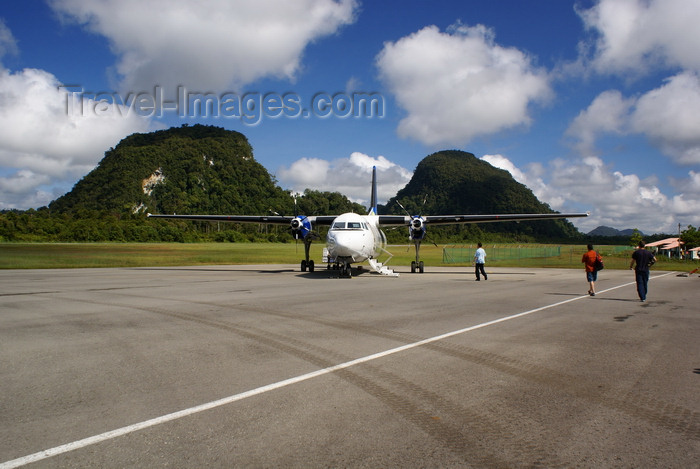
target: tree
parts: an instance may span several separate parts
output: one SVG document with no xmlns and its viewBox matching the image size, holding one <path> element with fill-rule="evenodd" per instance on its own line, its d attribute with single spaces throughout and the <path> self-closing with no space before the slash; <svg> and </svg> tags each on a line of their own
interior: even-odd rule
<svg viewBox="0 0 700 469">
<path fill-rule="evenodd" d="M 691 249 L 700 246 L 700 230 L 696 229 L 692 225 L 688 225 L 687 229 L 681 232 L 680 240 L 684 245 L 684 249 Z"/>
<path fill-rule="evenodd" d="M 633 231 L 633 233 L 630 238 L 630 244 L 634 247 L 638 246 L 639 242 L 641 242 L 643 238 L 641 233 L 636 227 Z"/>
</svg>

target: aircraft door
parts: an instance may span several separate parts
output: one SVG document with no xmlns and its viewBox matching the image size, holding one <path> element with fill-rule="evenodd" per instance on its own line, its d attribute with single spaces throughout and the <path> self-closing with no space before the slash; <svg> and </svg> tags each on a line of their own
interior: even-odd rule
<svg viewBox="0 0 700 469">
<path fill-rule="evenodd" d="M 372 226 L 372 230 L 374 237 L 374 246 L 375 256 L 379 255 L 386 245 L 387 241 L 385 233 L 382 230 L 375 226 Z"/>
</svg>

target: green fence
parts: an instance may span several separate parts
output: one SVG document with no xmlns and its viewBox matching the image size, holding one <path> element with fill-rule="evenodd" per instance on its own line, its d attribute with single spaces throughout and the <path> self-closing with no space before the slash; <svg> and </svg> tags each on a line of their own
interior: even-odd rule
<svg viewBox="0 0 700 469">
<path fill-rule="evenodd" d="M 495 245 L 491 246 L 485 245 L 484 248 L 487 252 L 487 257 L 489 261 L 505 260 L 513 260 L 531 258 L 538 258 L 559 257 L 561 254 L 561 246 L 541 245 Z M 447 264 L 458 263 L 467 263 L 472 262 L 477 245 L 470 245 L 468 246 L 455 246 L 443 248 L 443 263 Z"/>
<path fill-rule="evenodd" d="M 586 245 L 546 245 L 526 244 L 520 245 L 512 244 L 484 244 L 488 261 L 497 261 L 506 260 L 511 261 L 521 259 L 568 258 L 573 264 L 575 260 L 579 260 L 586 251 Z M 456 246 L 447 246 L 443 248 L 443 264 L 472 263 L 477 244 Z M 627 246 L 604 245 L 594 247 L 602 256 L 629 257 L 633 251 L 633 247 Z"/>
</svg>

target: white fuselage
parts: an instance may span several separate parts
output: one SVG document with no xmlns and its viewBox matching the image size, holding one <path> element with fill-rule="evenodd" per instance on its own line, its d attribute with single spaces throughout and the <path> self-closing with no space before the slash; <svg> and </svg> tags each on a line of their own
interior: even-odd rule
<svg viewBox="0 0 700 469">
<path fill-rule="evenodd" d="M 326 239 L 329 256 L 337 262 L 352 263 L 362 262 L 368 259 L 378 258 L 386 243 L 385 234 L 378 228 L 378 215 L 361 215 L 353 213 L 344 213 L 335 219 L 328 232 Z"/>
</svg>

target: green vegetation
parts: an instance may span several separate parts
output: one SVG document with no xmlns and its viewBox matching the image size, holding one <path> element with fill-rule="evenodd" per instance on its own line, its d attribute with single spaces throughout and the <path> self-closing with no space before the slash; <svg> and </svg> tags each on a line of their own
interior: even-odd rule
<svg viewBox="0 0 700 469">
<path fill-rule="evenodd" d="M 71 243 L 1 243 L 0 248 L 0 269 L 60 268 L 181 266 L 190 265 L 282 264 L 297 265 L 303 256 L 303 244 L 290 243 Z M 554 246 L 560 252 L 557 256 L 542 258 L 529 258 L 491 259 L 490 255 L 501 249 L 509 249 L 513 245 L 484 245 L 487 250 L 487 266 L 535 268 L 551 267 L 581 269 L 581 257 L 587 248 L 583 245 L 569 246 Z M 598 246 L 604 257 L 606 269 L 628 269 L 631 252 L 629 248 L 614 246 Z M 471 266 L 471 260 L 458 263 L 443 263 L 443 246 L 425 245 L 421 249 L 421 259 L 429 266 Z M 394 255 L 388 264 L 407 266 L 415 257 L 413 246 L 395 245 L 387 249 Z M 691 270 L 700 263 L 660 258 L 653 270 Z M 322 255 L 323 243 L 314 243 L 311 250 L 312 257 L 320 266 Z M 474 246 L 461 246 L 473 253 Z"/>
<path fill-rule="evenodd" d="M 641 233 L 638 229 L 635 228 L 631 237 L 630 238 L 630 245 L 634 247 L 638 246 L 639 242 L 643 241 L 643 237 Z"/>
<path fill-rule="evenodd" d="M 276 226 L 147 219 L 146 213 L 215 214 L 264 215 L 274 213 L 285 215 L 330 215 L 348 212 L 366 213 L 366 208 L 349 200 L 340 193 L 307 190 L 295 200 L 289 192 L 280 188 L 272 175 L 254 159 L 252 148 L 243 134 L 212 126 L 185 126 L 144 134 L 133 134 L 108 151 L 97 167 L 79 181 L 71 191 L 45 207 L 23 211 L 13 210 L 0 212 L 0 242 L 81 243 L 294 243 L 286 226 Z M 420 162 L 410 182 L 378 210 L 383 214 L 403 214 L 399 201 L 412 214 L 430 215 L 464 213 L 551 213 L 550 207 L 538 201 L 528 188 L 516 182 L 508 172 L 496 168 L 466 152 L 453 150 L 434 153 Z M 424 249 L 434 243 L 523 243 L 600 244 L 609 243 L 628 244 L 629 239 L 585 237 L 568 220 L 543 220 L 528 222 L 491 223 L 430 227 Z M 385 230 L 390 244 L 407 243 L 407 228 Z M 696 229 L 691 227 L 682 234 L 691 247 L 699 243 Z M 323 238 L 326 231 L 321 227 L 318 234 Z"/>
<path fill-rule="evenodd" d="M 286 243 L 294 241 L 286 226 L 201 222 L 148 219 L 145 214 L 129 214 L 121 215 L 97 211 L 81 210 L 77 213 L 55 213 L 45 207 L 38 210 L 31 209 L 26 211 L 8 211 L 0 214 L 0 242 L 178 242 L 182 243 L 211 242 L 245 243 L 252 242 L 277 242 Z M 323 205 L 341 213 L 357 207 L 340 194 L 320 193 L 316 191 L 308 191 L 298 199 L 306 205 Z"/>
<path fill-rule="evenodd" d="M 0 213 L 0 241 L 53 242 L 292 242 L 285 227 L 240 225 L 146 219 L 146 213 L 235 214 L 265 215 L 274 212 L 287 215 L 298 213 L 324 215 L 348 212 L 366 213 L 365 207 L 350 201 L 338 192 L 322 192 L 308 190 L 295 201 L 291 194 L 278 186 L 275 179 L 253 158 L 252 149 L 244 135 L 217 127 L 197 125 L 179 127 L 147 134 L 134 134 L 122 140 L 115 148 L 108 150 L 99 165 L 77 183 L 71 191 L 45 207 L 23 211 L 10 210 Z"/>
<path fill-rule="evenodd" d="M 697 229 L 691 225 L 688 225 L 686 230 L 682 231 L 680 236 L 680 240 L 685 244 L 685 249 L 692 249 L 700 246 L 700 229 Z"/>
<path fill-rule="evenodd" d="M 530 244 L 483 244 L 487 252 L 487 265 L 502 267 L 514 266 L 540 268 L 582 268 L 581 259 L 587 249 L 586 245 L 552 245 Z M 630 264 L 632 252 L 636 249 L 629 245 L 596 245 L 595 249 L 603 258 L 606 269 L 628 269 Z M 443 264 L 452 264 L 463 265 L 467 262 L 471 262 L 477 244 L 465 245 L 445 246 L 445 254 L 442 260 Z M 699 261 L 685 261 L 659 256 L 653 270 L 676 271 L 691 270 L 700 265 Z"/>
<path fill-rule="evenodd" d="M 273 176 L 253 158 L 252 148 L 243 134 L 216 127 L 199 125 L 186 126 L 145 134 L 134 134 L 121 141 L 116 148 L 108 150 L 97 167 L 77 183 L 71 192 L 49 204 L 50 212 L 70 215 L 85 219 L 94 217 L 94 211 L 104 217 L 110 214 L 116 219 L 129 218 L 143 221 L 145 213 L 236 214 L 246 215 L 278 213 L 293 214 L 295 209 L 321 215 L 335 210 L 365 212 L 365 207 L 353 203 L 338 193 L 323 193 L 308 190 L 299 200 L 297 208 L 291 194 L 278 186 Z"/>
<path fill-rule="evenodd" d="M 537 199 L 529 188 L 519 183 L 506 171 L 497 168 L 467 152 L 452 150 L 437 152 L 426 157 L 418 165 L 410 182 L 380 209 L 380 213 L 403 214 L 403 209 L 395 202 L 400 202 L 411 215 L 529 213 L 555 213 L 550 207 Z M 462 241 L 477 240 L 495 242 L 583 242 L 583 236 L 568 220 L 543 220 L 527 222 L 486 223 L 477 225 L 454 225 L 430 229 L 429 236 L 443 240 Z"/>
<path fill-rule="evenodd" d="M 149 212 L 178 213 L 260 213 L 275 207 L 279 210 L 292 210 L 291 197 L 276 185 L 265 169 L 253 159 L 252 149 L 244 135 L 212 126 L 195 125 L 169 129 L 146 134 L 134 134 L 124 139 L 114 148 L 107 151 L 98 166 L 77 183 L 72 191 L 51 203 L 49 207 L 53 212 L 77 214 L 82 211 L 97 211 L 124 215 Z"/>
<path fill-rule="evenodd" d="M 75 268 L 98 267 L 133 267 L 238 264 L 298 263 L 303 255 L 303 244 L 297 250 L 293 244 L 263 243 L 229 244 L 217 243 L 2 243 L 0 247 L 0 267 L 9 269 L 20 268 Z M 314 245 L 312 251 L 315 258 L 321 259 L 322 245 Z"/>
</svg>

